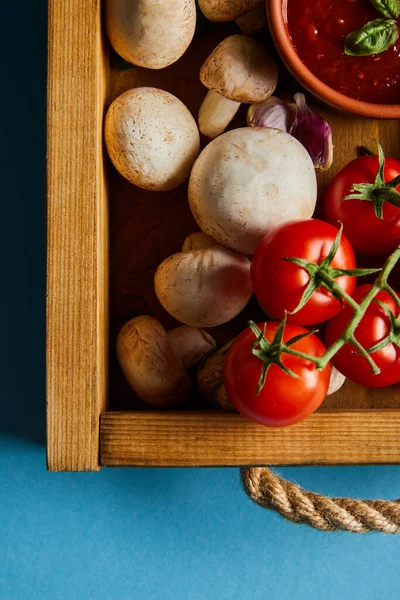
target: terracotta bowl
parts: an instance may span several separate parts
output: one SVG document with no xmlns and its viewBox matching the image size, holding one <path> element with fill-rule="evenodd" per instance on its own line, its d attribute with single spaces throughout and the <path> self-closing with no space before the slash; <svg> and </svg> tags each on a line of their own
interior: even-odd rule
<svg viewBox="0 0 400 600">
<path fill-rule="evenodd" d="M 340 93 L 331 88 L 321 81 L 303 64 L 294 47 L 289 35 L 286 24 L 287 0 L 267 0 L 267 13 L 272 36 L 278 51 L 287 68 L 303 87 L 325 104 L 343 111 L 371 118 L 388 119 L 395 119 L 400 118 L 400 104 L 388 105 L 369 103 L 351 98 Z"/>
</svg>

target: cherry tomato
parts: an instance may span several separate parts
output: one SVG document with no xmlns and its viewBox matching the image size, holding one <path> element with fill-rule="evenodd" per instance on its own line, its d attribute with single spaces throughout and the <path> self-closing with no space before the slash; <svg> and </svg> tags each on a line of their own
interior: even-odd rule
<svg viewBox="0 0 400 600">
<path fill-rule="evenodd" d="M 328 256 L 338 232 L 337 228 L 321 220 L 310 219 L 285 223 L 267 234 L 260 242 L 253 257 L 251 268 L 251 278 L 254 292 L 262 308 L 270 315 L 277 318 L 282 318 L 285 311 L 293 311 L 299 303 L 310 279 L 306 270 L 300 266 L 283 260 L 287 257 L 295 257 L 319 264 Z M 336 315 L 341 309 L 341 304 L 328 290 L 320 286 L 316 290 L 306 304 L 298 312 L 288 315 L 288 322 L 304 325 L 311 325 L 325 321 Z M 344 235 L 330 266 L 339 269 L 354 269 L 356 265 L 353 249 Z M 341 288 L 351 296 L 355 286 L 355 277 L 342 276 L 335 279 Z"/>
<path fill-rule="evenodd" d="M 352 193 L 353 184 L 364 183 L 373 183 L 377 174 L 379 163 L 378 156 L 363 156 L 352 161 L 334 177 L 327 189 L 324 200 L 325 219 L 336 226 L 341 221 L 344 227 L 344 231 L 356 253 L 367 255 L 390 253 L 400 242 L 400 209 L 386 202 L 384 203 L 382 215 L 384 219 L 379 219 L 374 213 L 374 202 L 366 200 L 342 200 Z M 383 177 L 385 182 L 392 180 L 400 174 L 400 161 L 386 157 Z M 400 192 L 400 184 L 396 189 Z"/>
<path fill-rule="evenodd" d="M 284 372 L 277 364 L 272 364 L 268 369 L 264 385 L 258 394 L 257 390 L 263 367 L 262 360 L 252 353 L 252 345 L 257 339 L 249 327 L 238 336 L 226 354 L 224 365 L 224 381 L 228 395 L 232 403 L 242 415 L 262 424 L 275 427 L 292 425 L 306 418 L 317 409 L 325 398 L 329 383 L 330 371 L 329 363 L 321 372 L 317 370 L 314 362 L 285 353 L 281 356 L 283 365 L 300 377 L 298 379 Z M 295 350 L 318 357 L 323 355 L 325 351 L 323 344 L 313 333 L 290 346 Z M 283 343 L 298 335 L 308 331 L 296 325 L 286 324 L 283 334 Z M 280 323 L 276 322 L 267 322 L 265 336 L 267 340 L 272 341 Z M 263 331 L 264 322 L 257 326 Z"/>
<path fill-rule="evenodd" d="M 400 381 L 400 349 L 391 342 L 382 349 L 372 353 L 371 356 L 381 370 L 380 374 L 374 375 L 367 361 L 351 343 L 346 343 L 332 359 L 332 364 L 344 375 L 355 382 L 368 387 L 381 387 L 390 385 Z M 370 348 L 387 336 L 390 329 L 390 320 L 384 309 L 374 301 L 370 305 L 355 332 L 355 337 L 365 349 Z M 327 324 L 325 341 L 329 347 L 343 332 L 354 312 L 349 305 L 344 310 Z M 387 306 L 395 317 L 400 313 L 393 298 L 385 291 L 380 291 L 375 299 L 379 300 Z M 366 283 L 356 288 L 353 297 L 359 304 L 372 286 Z"/>
</svg>

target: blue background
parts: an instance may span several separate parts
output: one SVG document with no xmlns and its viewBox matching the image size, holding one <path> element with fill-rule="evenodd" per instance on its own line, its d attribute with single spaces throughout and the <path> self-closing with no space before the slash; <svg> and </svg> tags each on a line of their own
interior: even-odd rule
<svg viewBox="0 0 400 600">
<path fill-rule="evenodd" d="M 44 442 L 45 396 L 44 380 L 45 322 L 45 164 L 46 4 L 42 1 L 21 1 L 2 5 L 1 68 L 1 114 L 2 216 L 0 220 L 3 270 L 0 423 L 0 599 L 143 599 L 170 600 L 280 599 L 398 599 L 400 536 L 327 534 L 290 524 L 250 503 L 240 488 L 237 469 L 104 470 L 98 474 L 54 474 L 46 472 Z M 374 468 L 313 468 L 281 469 L 284 474 L 317 491 L 331 494 L 389 498 L 399 496 L 400 467 Z"/>
</svg>

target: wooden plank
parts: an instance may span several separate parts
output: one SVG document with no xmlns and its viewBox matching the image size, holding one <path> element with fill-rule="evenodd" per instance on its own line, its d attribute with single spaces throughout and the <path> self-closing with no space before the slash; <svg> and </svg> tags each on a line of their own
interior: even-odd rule
<svg viewBox="0 0 400 600">
<path fill-rule="evenodd" d="M 53 471 L 94 470 L 99 468 L 99 416 L 105 405 L 106 394 L 108 315 L 107 249 L 107 199 L 103 163 L 102 136 L 102 121 L 105 100 L 106 58 L 101 39 L 101 8 L 99 0 L 93 0 L 83 3 L 79 0 L 49 0 L 48 56 L 47 221 L 47 449 L 48 469 Z"/>
<path fill-rule="evenodd" d="M 381 411 L 350 411 L 331 413 L 316 413 L 303 422 L 289 428 L 277 429 L 263 427 L 243 418 L 239 414 L 216 412 L 106 412 L 101 419 L 101 463 L 105 466 L 149 466 L 168 467 L 270 465 L 295 465 L 400 464 L 400 411 L 385 410 Z"/>
</svg>

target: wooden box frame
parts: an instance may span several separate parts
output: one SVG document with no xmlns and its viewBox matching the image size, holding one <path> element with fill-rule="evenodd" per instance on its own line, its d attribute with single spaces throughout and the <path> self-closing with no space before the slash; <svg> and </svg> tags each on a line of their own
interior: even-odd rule
<svg viewBox="0 0 400 600">
<path fill-rule="evenodd" d="M 47 447 L 48 469 L 52 471 L 77 471 L 96 470 L 103 466 L 216 466 L 306 464 L 400 464 L 400 411 L 395 408 L 363 410 L 340 409 L 317 413 L 299 425 L 283 430 L 267 429 L 245 420 L 236 414 L 206 411 L 202 412 L 111 412 L 106 410 L 108 391 L 108 228 L 107 193 L 102 136 L 104 110 L 107 103 L 108 58 L 102 34 L 100 0 L 49 0 L 48 102 L 48 172 L 47 361 Z"/>
</svg>

